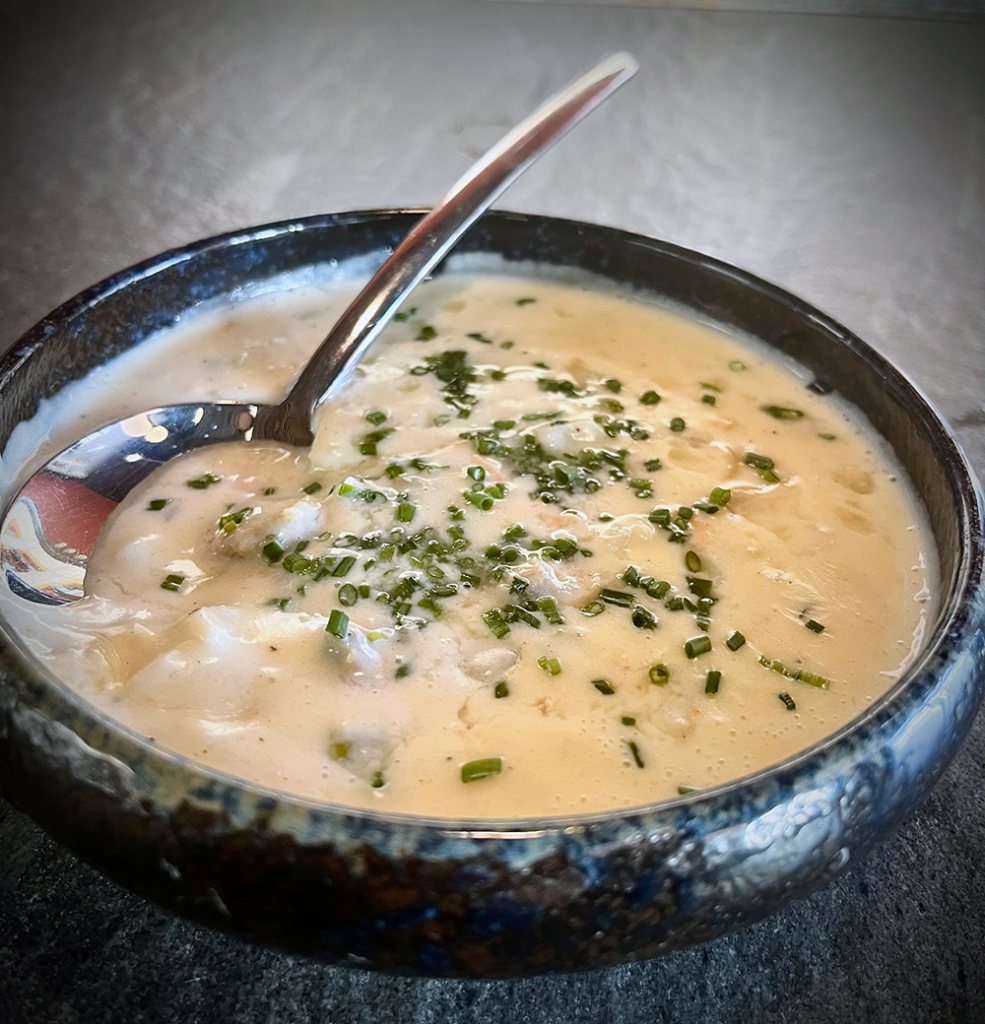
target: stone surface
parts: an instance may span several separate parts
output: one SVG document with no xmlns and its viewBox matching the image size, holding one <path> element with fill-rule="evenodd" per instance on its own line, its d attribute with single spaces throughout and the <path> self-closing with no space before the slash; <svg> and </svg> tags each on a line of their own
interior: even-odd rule
<svg viewBox="0 0 985 1024">
<path fill-rule="evenodd" d="M 950 420 L 982 476 L 985 460 L 985 25 L 609 7 L 409 0 L 403 4 L 189 0 L 4 2 L 0 14 L 0 344 L 7 344 L 55 304 L 115 269 L 192 238 L 263 221 L 330 210 L 430 203 L 492 142 L 539 101 L 607 51 L 628 47 L 642 60 L 640 77 L 526 176 L 499 205 L 623 226 L 706 251 L 790 288 L 849 325 L 911 375 Z M 972 736 L 934 793 L 892 840 L 830 888 L 743 933 L 651 963 L 583 975 L 498 983 L 430 982 L 356 974 L 250 948 L 176 920 L 126 894 L 63 851 L 18 813 L 0 802 L 0 1021 L 98 1024 L 155 1022 L 542 1021 L 970 1022 L 985 1021 L 985 793 L 981 715 Z"/>
</svg>

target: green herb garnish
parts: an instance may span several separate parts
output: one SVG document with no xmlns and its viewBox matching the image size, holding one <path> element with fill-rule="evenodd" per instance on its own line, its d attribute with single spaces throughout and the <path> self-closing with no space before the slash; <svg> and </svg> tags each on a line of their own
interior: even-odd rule
<svg viewBox="0 0 985 1024">
<path fill-rule="evenodd" d="M 712 644 L 710 638 L 707 635 L 690 638 L 684 645 L 684 649 L 687 657 L 692 660 L 702 654 L 707 653 L 712 650 Z"/>
<path fill-rule="evenodd" d="M 499 775 L 502 771 L 502 760 L 498 757 L 491 757 L 471 761 L 461 766 L 461 780 L 464 784 Z"/>
<path fill-rule="evenodd" d="M 506 681 L 499 681 L 494 688 L 494 697 L 498 699 L 504 698 L 508 696 L 510 691 Z"/>
<path fill-rule="evenodd" d="M 628 741 L 627 745 L 632 755 L 637 767 L 641 769 L 645 767 L 645 763 L 643 760 L 640 752 L 638 746 L 635 741 Z"/>
<path fill-rule="evenodd" d="M 616 691 L 606 679 L 598 679 L 596 680 L 592 680 L 592 684 L 602 695 L 613 695 Z"/>
<path fill-rule="evenodd" d="M 326 628 L 326 631 L 336 636 L 337 638 L 344 639 L 347 634 L 349 623 L 349 616 L 337 609 L 333 609 L 330 614 Z"/>
<path fill-rule="evenodd" d="M 160 498 L 150 500 L 147 506 L 147 510 L 152 511 L 161 511 L 169 503 L 170 499 Z"/>
<path fill-rule="evenodd" d="M 721 678 L 721 672 L 713 670 L 707 673 L 704 693 L 708 694 L 716 694 L 719 689 Z"/>
<path fill-rule="evenodd" d="M 676 432 L 682 432 L 686 426 L 684 419 L 680 417 L 675 417 L 671 419 L 669 426 L 671 431 Z"/>
<path fill-rule="evenodd" d="M 809 619 L 805 624 L 806 628 L 807 628 L 818 634 L 824 633 L 825 626 L 813 619 Z"/>
<path fill-rule="evenodd" d="M 764 405 L 759 408 L 764 412 L 776 419 L 781 420 L 797 420 L 804 417 L 804 412 L 798 409 L 776 405 Z"/>
<path fill-rule="evenodd" d="M 734 631 L 725 642 L 728 649 L 734 652 L 741 648 L 746 642 L 745 636 L 740 631 Z"/>
<path fill-rule="evenodd" d="M 650 682 L 655 685 L 664 685 L 669 682 L 670 674 L 666 664 L 659 663 L 650 667 L 648 674 Z"/>
<path fill-rule="evenodd" d="M 173 592 L 177 592 L 185 580 L 185 576 L 180 574 L 168 574 L 160 584 L 161 588 Z"/>
<path fill-rule="evenodd" d="M 209 471 L 197 478 L 187 480 L 186 483 L 189 488 L 203 490 L 221 481 L 221 477 Z"/>
<path fill-rule="evenodd" d="M 503 619 L 502 615 L 498 609 L 493 609 L 486 612 L 482 615 L 483 620 L 496 639 L 501 639 L 510 632 L 510 627 Z"/>
<path fill-rule="evenodd" d="M 791 711 L 796 710 L 796 703 L 789 693 L 782 691 L 778 693 L 778 697 L 785 706 L 787 710 Z"/>
</svg>

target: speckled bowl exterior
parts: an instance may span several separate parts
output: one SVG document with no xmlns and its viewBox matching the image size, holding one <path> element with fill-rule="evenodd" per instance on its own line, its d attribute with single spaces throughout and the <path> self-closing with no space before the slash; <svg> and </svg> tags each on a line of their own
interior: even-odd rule
<svg viewBox="0 0 985 1024">
<path fill-rule="evenodd" d="M 483 217 L 456 249 L 584 269 L 661 296 L 762 339 L 815 372 L 817 389 L 833 389 L 859 407 L 897 452 L 925 505 L 940 552 L 943 603 L 932 637 L 911 670 L 863 715 L 820 744 L 777 766 L 715 789 L 647 807 L 564 819 L 482 822 L 432 820 L 351 810 L 262 789 L 167 753 L 98 712 L 46 671 L 0 620 L 0 781 L 5 795 L 85 860 L 129 888 L 192 920 L 286 950 L 375 969 L 434 976 L 498 977 L 599 967 L 654 956 L 722 934 L 824 886 L 887 835 L 932 787 L 970 727 L 983 690 L 983 497 L 958 446 L 926 400 L 898 371 L 841 326 L 789 294 L 725 264 L 660 241 L 577 222 L 499 212 Z M 421 211 L 377 211 L 315 217 L 221 236 L 162 255 L 96 285 L 43 319 L 0 361 L 0 446 L 38 402 L 206 300 L 243 294 L 278 274 L 393 248 Z"/>
</svg>

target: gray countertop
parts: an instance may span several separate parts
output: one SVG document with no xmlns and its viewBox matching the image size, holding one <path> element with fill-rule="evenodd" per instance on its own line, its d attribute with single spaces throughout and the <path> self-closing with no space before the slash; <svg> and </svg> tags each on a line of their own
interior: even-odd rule
<svg viewBox="0 0 985 1024">
<path fill-rule="evenodd" d="M 982 476 L 985 463 L 985 24 L 582 5 L 407 0 L 401 4 L 187 0 L 36 4 L 2 0 L 0 24 L 0 345 L 6 345 L 58 302 L 114 270 L 171 246 L 239 226 L 324 211 L 433 202 L 482 150 L 549 93 L 608 51 L 627 47 L 643 64 L 638 80 L 530 171 L 500 206 L 603 222 L 651 234 L 721 257 L 799 293 L 859 333 L 914 378 L 951 423 Z M 114 886 L 53 843 L 28 820 L 0 801 L 0 1021 L 102 1024 L 151 1022 L 630 1021 L 879 1022 L 985 1021 L 985 803 L 981 715 L 972 736 L 930 798 L 887 844 L 828 889 L 737 935 L 659 961 L 576 976 L 493 983 L 419 981 L 353 973 L 250 948 L 176 920 Z"/>
</svg>

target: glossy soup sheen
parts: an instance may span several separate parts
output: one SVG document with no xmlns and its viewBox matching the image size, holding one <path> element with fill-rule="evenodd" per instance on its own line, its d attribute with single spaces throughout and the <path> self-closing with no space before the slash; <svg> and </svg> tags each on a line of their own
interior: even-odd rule
<svg viewBox="0 0 985 1024">
<path fill-rule="evenodd" d="M 209 448 L 171 463 L 137 489 L 115 513 L 93 553 L 83 602 L 42 612 L 22 626 L 38 650 L 89 699 L 162 746 L 266 786 L 353 806 L 434 816 L 503 818 L 563 814 L 645 804 L 727 781 L 788 757 L 852 719 L 891 685 L 919 649 L 933 604 L 933 548 L 904 477 L 871 430 L 835 399 L 810 392 L 807 377 L 760 348 L 636 298 L 517 277 L 449 275 L 421 287 L 337 398 L 322 408 L 310 453 L 257 444 Z M 71 395 L 67 435 L 94 421 L 167 401 L 214 397 L 278 400 L 353 291 L 307 287 L 204 313 L 113 365 Z"/>
</svg>

